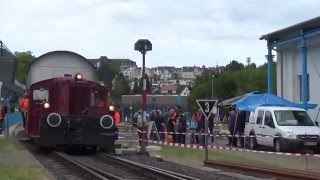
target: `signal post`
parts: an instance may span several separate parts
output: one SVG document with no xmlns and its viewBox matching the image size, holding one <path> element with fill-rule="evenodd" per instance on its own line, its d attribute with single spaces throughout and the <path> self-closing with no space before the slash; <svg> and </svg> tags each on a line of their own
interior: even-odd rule
<svg viewBox="0 0 320 180">
<path fill-rule="evenodd" d="M 205 161 L 209 160 L 208 159 L 208 120 L 211 114 L 213 114 L 212 112 L 215 106 L 217 106 L 218 100 L 208 100 L 204 99 L 202 100 L 196 100 L 197 103 L 199 107 L 202 111 L 205 116 Z"/>
</svg>

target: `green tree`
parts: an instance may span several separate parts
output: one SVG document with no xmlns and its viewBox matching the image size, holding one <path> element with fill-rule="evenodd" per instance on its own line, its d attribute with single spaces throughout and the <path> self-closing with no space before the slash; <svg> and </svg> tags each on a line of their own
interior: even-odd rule
<svg viewBox="0 0 320 180">
<path fill-rule="evenodd" d="M 141 92 L 141 89 L 139 89 L 138 81 L 135 77 L 134 81 L 133 92 L 135 94 L 139 94 L 137 93 Z"/>
<path fill-rule="evenodd" d="M 127 81 L 121 72 L 117 77 L 116 76 L 115 82 L 110 94 L 110 98 L 115 102 L 120 102 L 123 94 L 124 95 L 130 94 L 130 86 L 129 86 Z"/>
<path fill-rule="evenodd" d="M 18 61 L 18 67 L 16 75 L 18 81 L 24 84 L 26 84 L 26 79 L 27 71 L 29 67 L 29 66 L 34 60 L 36 58 L 31 51 L 21 52 L 16 51 L 14 54 L 17 57 Z"/>
<path fill-rule="evenodd" d="M 236 62 L 230 63 L 229 64 L 228 70 L 222 72 L 214 77 L 214 96 L 221 100 L 224 100 L 250 92 L 255 91 L 260 91 L 267 92 L 267 64 L 262 65 L 258 67 L 253 63 L 246 67 L 247 68 L 242 68 L 243 66 Z M 192 88 L 190 96 L 188 98 L 188 103 L 190 110 L 195 110 L 198 108 L 196 103 L 196 99 L 211 98 L 211 83 L 212 79 L 210 72 L 205 72 L 199 77 L 197 77 L 195 86 Z M 273 92 L 276 92 L 276 66 L 273 62 L 273 88 L 274 86 Z"/>
<path fill-rule="evenodd" d="M 226 66 L 226 70 L 229 71 L 235 71 L 240 70 L 244 68 L 244 64 L 237 62 L 239 61 L 234 60 L 232 61 L 227 65 Z"/>
<path fill-rule="evenodd" d="M 119 60 L 109 60 L 106 62 L 102 62 L 101 66 L 97 69 L 97 73 L 99 80 L 104 82 L 107 87 L 112 88 L 112 82 L 116 75 L 119 74 L 120 70 L 121 61 Z"/>
</svg>

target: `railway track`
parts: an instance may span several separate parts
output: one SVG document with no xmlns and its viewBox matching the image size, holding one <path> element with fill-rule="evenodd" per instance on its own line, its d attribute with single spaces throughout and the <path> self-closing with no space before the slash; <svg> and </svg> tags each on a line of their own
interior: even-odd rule
<svg viewBox="0 0 320 180">
<path fill-rule="evenodd" d="M 259 176 L 261 177 L 262 176 L 284 180 L 288 179 L 293 180 L 320 180 L 320 174 L 318 173 L 308 172 L 296 170 L 292 170 L 279 168 L 269 168 L 257 166 L 250 166 L 242 164 L 226 162 L 209 160 L 204 162 L 205 165 L 210 167 L 219 168 L 230 171 L 243 172 L 247 174 Z"/>
<path fill-rule="evenodd" d="M 190 177 L 183 174 L 176 173 L 171 171 L 169 171 L 151 166 L 142 164 L 140 163 L 125 159 L 114 156 L 108 154 L 102 153 L 101 152 L 98 156 L 108 161 L 113 161 L 111 162 L 116 163 L 126 167 L 135 169 L 137 168 L 140 172 L 144 172 L 148 174 L 152 174 L 165 179 L 185 180 L 199 180 L 196 178 Z"/>
<path fill-rule="evenodd" d="M 106 179 L 114 180 L 129 179 L 157 179 L 188 180 L 197 180 L 197 179 L 180 174 L 141 164 L 139 163 L 117 157 L 106 154 L 101 153 L 91 156 L 80 156 L 68 155 L 64 153 L 55 151 L 54 154 L 64 161 L 64 164 L 68 165 L 75 170 L 80 172 L 88 178 L 93 179 L 105 180 Z"/>
</svg>

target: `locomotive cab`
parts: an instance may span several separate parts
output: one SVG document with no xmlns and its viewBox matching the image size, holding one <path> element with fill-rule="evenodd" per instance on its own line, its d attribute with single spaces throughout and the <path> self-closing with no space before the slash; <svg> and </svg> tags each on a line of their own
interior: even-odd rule
<svg viewBox="0 0 320 180">
<path fill-rule="evenodd" d="M 114 119 L 114 108 L 108 105 L 108 89 L 94 82 L 88 81 L 83 78 L 82 74 L 78 73 L 73 77 L 63 77 L 50 79 L 38 82 L 30 86 L 29 90 L 30 104 L 26 130 L 29 135 L 38 141 L 40 146 L 49 147 L 72 146 L 88 146 L 96 149 L 97 147 L 108 151 L 113 151 L 115 142 L 117 135 L 117 128 Z"/>
</svg>

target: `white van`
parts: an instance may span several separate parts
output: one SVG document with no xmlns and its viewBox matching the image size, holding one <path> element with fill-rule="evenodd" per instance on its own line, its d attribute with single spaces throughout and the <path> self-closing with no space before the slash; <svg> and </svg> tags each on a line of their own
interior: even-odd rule
<svg viewBox="0 0 320 180">
<path fill-rule="evenodd" d="M 292 148 L 294 149 L 304 147 L 311 147 L 314 151 L 318 153 L 320 148 L 320 128 L 312 121 L 307 112 L 303 109 L 299 108 L 276 106 L 262 106 L 256 108 L 255 112 L 250 112 L 249 122 L 246 122 L 245 131 L 246 137 L 251 136 L 246 140 L 248 140 L 250 149 L 254 149 L 260 145 L 274 147 L 276 152 L 284 151 L 288 150 Z"/>
</svg>

